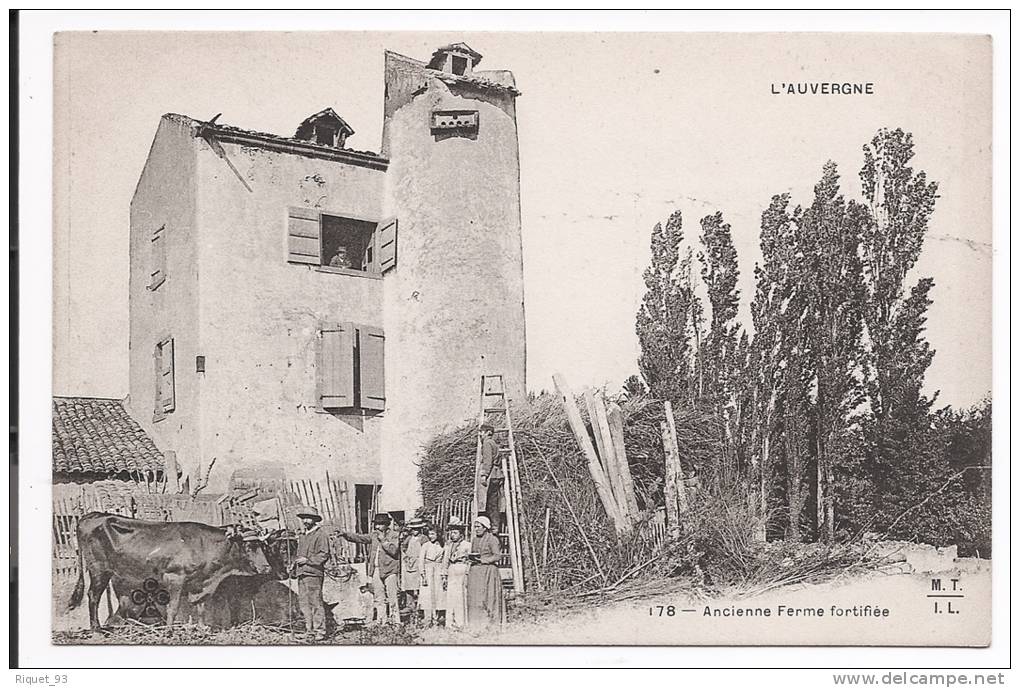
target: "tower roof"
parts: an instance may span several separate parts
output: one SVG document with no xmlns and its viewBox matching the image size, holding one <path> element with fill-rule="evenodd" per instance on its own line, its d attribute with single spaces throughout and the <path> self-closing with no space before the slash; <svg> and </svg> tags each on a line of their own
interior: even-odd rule
<svg viewBox="0 0 1020 688">
<path fill-rule="evenodd" d="M 451 53 L 455 53 L 468 56 L 471 60 L 472 67 L 476 66 L 482 59 L 482 55 L 463 42 L 459 42 L 442 46 L 435 50 L 426 66 L 431 69 L 441 69 L 447 54 Z"/>
</svg>

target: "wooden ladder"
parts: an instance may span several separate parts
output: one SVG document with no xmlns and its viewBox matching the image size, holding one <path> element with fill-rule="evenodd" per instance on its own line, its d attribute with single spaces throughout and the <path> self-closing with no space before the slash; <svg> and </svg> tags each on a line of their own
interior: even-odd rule
<svg viewBox="0 0 1020 688">
<path fill-rule="evenodd" d="M 503 495 L 506 512 L 504 521 L 506 532 L 497 534 L 509 560 L 510 567 L 501 566 L 501 576 L 509 569 L 509 578 L 516 593 L 524 592 L 520 520 L 521 496 L 518 465 L 511 420 L 510 403 L 506 396 L 503 375 L 482 375 L 481 377 L 479 411 L 479 426 L 485 422 L 494 428 L 494 439 L 499 449 L 499 456 L 504 477 Z M 474 486 L 479 485 L 482 450 L 482 440 L 479 432 L 477 442 Z M 477 497 L 472 494 L 472 512 L 474 518 L 478 515 Z"/>
</svg>

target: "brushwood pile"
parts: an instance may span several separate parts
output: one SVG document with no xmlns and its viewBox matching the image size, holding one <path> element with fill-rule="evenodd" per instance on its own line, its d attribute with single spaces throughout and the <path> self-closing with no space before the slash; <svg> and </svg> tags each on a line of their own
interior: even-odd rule
<svg viewBox="0 0 1020 688">
<path fill-rule="evenodd" d="M 653 527 L 639 527 L 632 538 L 619 538 L 598 497 L 585 458 L 569 426 L 561 399 L 554 394 L 542 394 L 514 407 L 511 413 L 522 495 L 521 521 L 525 576 L 530 589 L 555 590 L 594 588 L 617 580 L 637 563 L 650 556 L 657 546 Z M 625 443 L 638 503 L 647 525 L 654 521 L 655 507 L 663 502 L 664 460 L 660 424 L 666 419 L 663 402 L 645 397 L 613 398 L 623 411 Z M 476 458 L 477 423 L 467 423 L 434 437 L 427 445 L 418 471 L 424 500 L 423 515 L 435 514 L 436 508 L 449 500 L 471 500 Z M 693 412 L 676 414 L 677 433 L 685 449 L 686 469 L 700 471 L 710 464 L 710 458 L 718 442 L 712 420 Z M 583 417 L 591 434 L 590 419 Z"/>
</svg>

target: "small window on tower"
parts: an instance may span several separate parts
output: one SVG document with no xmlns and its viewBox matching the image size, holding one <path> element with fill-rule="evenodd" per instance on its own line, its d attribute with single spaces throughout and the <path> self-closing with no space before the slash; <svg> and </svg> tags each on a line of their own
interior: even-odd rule
<svg viewBox="0 0 1020 688">
<path fill-rule="evenodd" d="M 451 66 L 452 73 L 456 75 L 463 75 L 466 73 L 468 65 L 468 58 L 456 55 L 452 55 L 451 58 L 452 63 Z"/>
</svg>

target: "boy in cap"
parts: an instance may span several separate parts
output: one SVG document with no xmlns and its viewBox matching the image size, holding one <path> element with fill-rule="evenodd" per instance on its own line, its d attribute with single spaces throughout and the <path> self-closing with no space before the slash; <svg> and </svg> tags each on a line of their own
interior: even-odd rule
<svg viewBox="0 0 1020 688">
<path fill-rule="evenodd" d="M 319 525 L 322 519 L 316 507 L 308 506 L 300 509 L 296 516 L 301 520 L 304 530 L 299 536 L 294 567 L 298 582 L 298 594 L 300 610 L 304 618 L 307 633 L 321 640 L 326 636 L 325 609 L 322 592 L 325 563 L 330 559 L 330 549 L 326 532 Z"/>
<path fill-rule="evenodd" d="M 389 622 L 399 624 L 400 620 L 398 598 L 398 587 L 400 568 L 400 548 L 399 533 L 390 530 L 390 516 L 385 513 L 377 513 L 373 519 L 374 532 L 370 534 L 362 534 L 345 531 L 339 533 L 341 537 L 352 542 L 369 545 L 368 558 L 366 563 L 367 575 L 372 577 L 375 600 L 377 621 L 381 623 Z"/>
</svg>

